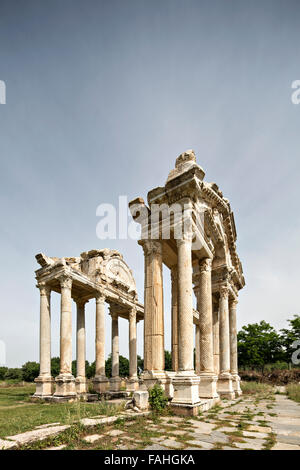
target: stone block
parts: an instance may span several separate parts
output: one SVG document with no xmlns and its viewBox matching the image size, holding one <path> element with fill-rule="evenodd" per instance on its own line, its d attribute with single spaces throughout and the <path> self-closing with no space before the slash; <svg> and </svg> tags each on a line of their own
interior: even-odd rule
<svg viewBox="0 0 300 470">
<path fill-rule="evenodd" d="M 135 406 L 141 410 L 147 410 L 149 405 L 149 393 L 146 391 L 135 391 L 133 394 L 133 401 Z"/>
</svg>

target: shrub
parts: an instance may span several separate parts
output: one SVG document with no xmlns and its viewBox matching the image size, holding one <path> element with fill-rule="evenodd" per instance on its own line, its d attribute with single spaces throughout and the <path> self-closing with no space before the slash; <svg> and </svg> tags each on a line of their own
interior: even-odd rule
<svg viewBox="0 0 300 470">
<path fill-rule="evenodd" d="M 39 373 L 39 367 L 40 369 L 39 363 L 33 362 L 26 362 L 22 367 L 22 377 L 24 381 L 29 382 L 33 382 L 36 377 L 38 377 Z"/>
<path fill-rule="evenodd" d="M 22 369 L 18 368 L 9 368 L 5 374 L 4 380 L 15 380 L 22 381 L 23 377 L 22 376 Z"/>
<path fill-rule="evenodd" d="M 300 403 L 300 384 L 289 384 L 287 387 L 287 394 L 289 398 L 295 401 Z"/>
<path fill-rule="evenodd" d="M 5 375 L 8 370 L 8 368 L 6 367 L 0 367 L 0 380 L 4 380 L 5 379 Z"/>
<path fill-rule="evenodd" d="M 156 384 L 151 388 L 149 390 L 149 401 L 151 408 L 155 411 L 160 412 L 166 407 L 168 400 L 161 386 L 157 384 Z"/>
</svg>

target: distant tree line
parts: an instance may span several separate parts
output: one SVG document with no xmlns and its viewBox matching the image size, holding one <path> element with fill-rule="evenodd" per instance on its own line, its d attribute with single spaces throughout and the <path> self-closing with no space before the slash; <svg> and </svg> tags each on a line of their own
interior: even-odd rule
<svg viewBox="0 0 300 470">
<path fill-rule="evenodd" d="M 292 361 L 292 355 L 295 351 L 293 344 L 295 340 L 300 340 L 300 316 L 295 314 L 293 318 L 288 320 L 288 328 L 277 331 L 268 323 L 263 321 L 245 326 L 238 332 L 238 355 L 239 367 L 243 368 L 264 369 L 266 365 L 272 364 L 280 368 L 287 368 Z M 39 374 L 39 363 L 35 362 L 27 362 L 20 368 L 14 368 L 0 367 L 0 380 L 8 380 L 32 382 Z M 125 356 L 119 355 L 119 373 L 121 377 L 129 377 L 129 361 Z M 53 377 L 59 376 L 60 364 L 60 360 L 58 356 L 51 359 L 51 373 Z M 90 363 L 86 360 L 86 374 L 87 378 L 92 378 L 95 374 L 95 362 Z M 165 370 L 172 370 L 172 356 L 170 351 L 165 351 Z M 112 362 L 111 354 L 105 362 L 106 377 L 111 378 Z M 143 360 L 140 356 L 137 356 L 138 372 L 139 376 L 143 371 L 144 367 Z M 72 361 L 72 373 L 76 378 L 76 361 Z"/>
<path fill-rule="evenodd" d="M 293 318 L 288 320 L 288 328 L 277 331 L 268 323 L 263 321 L 245 326 L 238 332 L 238 357 L 239 367 L 244 368 L 257 368 L 263 371 L 266 365 L 273 365 L 279 368 L 286 368 L 292 365 L 292 356 L 295 351 L 293 344 L 295 340 L 300 340 L 300 315 L 294 315 Z M 300 353 L 298 357 L 300 360 Z"/>
</svg>

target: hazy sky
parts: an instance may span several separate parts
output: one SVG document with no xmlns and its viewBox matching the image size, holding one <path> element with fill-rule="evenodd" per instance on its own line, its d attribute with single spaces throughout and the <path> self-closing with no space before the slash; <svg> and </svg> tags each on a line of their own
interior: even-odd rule
<svg viewBox="0 0 300 470">
<path fill-rule="evenodd" d="M 1 209 L 2 220 L 0 236 L 1 256 L 0 340 L 6 341 L 8 366 L 19 366 L 28 360 L 38 360 L 39 316 L 39 292 L 35 286 L 34 272 L 38 267 L 34 255 L 41 251 L 50 256 L 77 256 L 88 249 L 108 247 L 119 250 L 133 270 L 137 282 L 139 298 L 143 303 L 143 251 L 134 240 L 100 241 L 96 235 L 96 207 L 103 202 L 117 204 L 119 195 L 146 197 L 148 190 L 163 184 L 181 151 L 194 148 L 198 162 L 206 172 L 206 180 L 217 182 L 234 210 L 238 234 L 237 249 L 243 265 L 246 282 L 238 307 L 238 326 L 265 319 L 278 328 L 285 327 L 287 318 L 299 312 L 299 194 L 300 147 L 299 142 L 300 106 L 291 103 L 291 82 L 300 78 L 300 2 L 296 1 L 106 0 L 56 0 L 32 1 L 0 0 L 0 80 L 6 81 L 7 103 L 0 106 Z M 94 360 L 94 302 L 90 301 L 87 308 L 87 359 Z M 53 355 L 58 355 L 59 295 L 52 294 Z M 165 269 L 166 348 L 170 350 L 170 307 L 169 274 Z M 120 353 L 128 355 L 128 328 L 125 320 L 121 320 Z M 110 351 L 110 318 L 107 317 L 107 355 Z M 142 355 L 142 325 L 138 324 L 139 351 Z"/>
</svg>

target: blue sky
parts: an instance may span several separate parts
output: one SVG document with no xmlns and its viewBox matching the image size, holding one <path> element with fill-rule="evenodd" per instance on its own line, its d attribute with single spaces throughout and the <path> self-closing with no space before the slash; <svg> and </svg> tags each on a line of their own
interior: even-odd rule
<svg viewBox="0 0 300 470">
<path fill-rule="evenodd" d="M 286 320 L 299 310 L 299 154 L 300 106 L 291 103 L 291 83 L 299 78 L 300 28 L 299 1 L 212 1 L 188 0 L 32 1 L 0 0 L 0 79 L 6 82 L 7 103 L 0 106 L 0 176 L 2 224 L 0 233 L 1 269 L 0 339 L 6 343 L 8 366 L 19 366 L 27 360 L 38 360 L 39 294 L 34 282 L 35 254 L 41 251 L 50 256 L 76 256 L 89 249 L 107 247 L 119 250 L 133 270 L 136 278 L 140 300 L 143 301 L 143 257 L 141 249 L 134 240 L 99 240 L 96 236 L 96 207 L 103 202 L 117 204 L 119 195 L 146 197 L 148 190 L 163 184 L 178 155 L 186 149 L 193 148 L 208 180 L 217 182 L 234 209 L 238 235 L 237 249 L 242 261 L 247 285 L 241 293 L 238 309 L 238 326 L 263 319 L 279 328 L 286 326 Z M 91 301 L 87 308 L 87 353 L 89 361 L 94 359 L 94 305 Z M 53 324 L 53 355 L 58 355 L 59 298 L 55 293 L 52 300 Z M 166 348 L 170 349 L 169 274 L 165 269 Z M 127 324 L 122 319 L 121 354 L 128 355 Z M 110 351 L 110 322 L 107 316 L 107 355 Z M 139 324 L 139 353 L 142 354 L 142 325 Z"/>
</svg>

